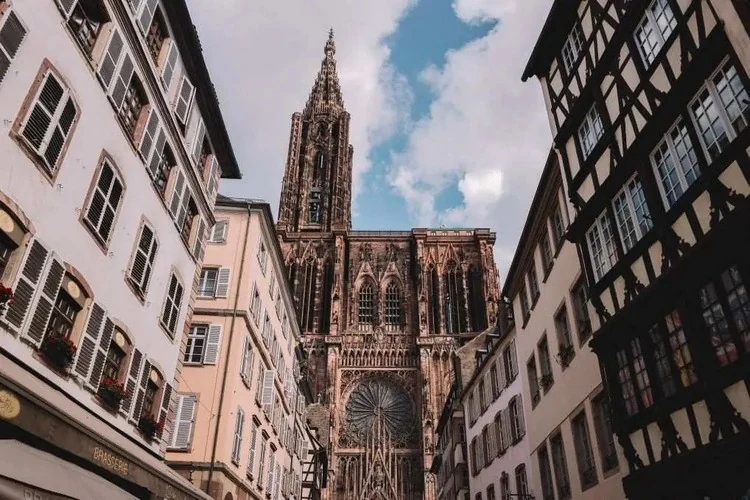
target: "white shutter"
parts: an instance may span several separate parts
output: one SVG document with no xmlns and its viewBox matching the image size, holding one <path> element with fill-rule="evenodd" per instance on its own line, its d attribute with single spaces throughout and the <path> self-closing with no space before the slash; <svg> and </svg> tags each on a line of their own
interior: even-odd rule
<svg viewBox="0 0 750 500">
<path fill-rule="evenodd" d="M 297 402 L 296 409 L 297 413 L 302 414 L 304 413 L 305 400 L 304 396 L 300 395 L 298 396 L 297 397 Z"/>
<path fill-rule="evenodd" d="M 121 412 L 127 415 L 131 415 L 131 409 L 135 400 L 137 383 L 140 372 L 143 359 L 141 351 L 135 348 L 131 357 L 131 363 L 126 383 L 126 397 L 124 398 L 120 408 Z"/>
<path fill-rule="evenodd" d="M 222 220 L 216 222 L 212 229 L 211 234 L 211 243 L 224 243 L 225 241 L 228 224 L 228 220 Z"/>
<path fill-rule="evenodd" d="M 206 226 L 206 222 L 202 216 L 198 216 L 198 223 L 193 244 L 192 252 L 194 257 L 199 261 L 203 261 L 205 240 Z"/>
<path fill-rule="evenodd" d="M 194 95 L 194 87 L 187 77 L 183 75 L 176 99 L 173 106 L 175 114 L 180 122 L 184 125 L 187 125 L 188 114 Z"/>
<path fill-rule="evenodd" d="M 121 181 L 114 168 L 105 160 L 102 164 L 86 211 L 85 218 L 89 225 L 98 236 L 101 242 L 107 243 L 113 230 L 115 217 L 119 208 L 123 192 L 123 186 Z"/>
<path fill-rule="evenodd" d="M 211 165 L 209 169 L 208 176 L 207 191 L 209 204 L 212 206 L 215 204 L 216 198 L 218 191 L 219 181 L 221 174 L 221 170 L 217 159 L 215 155 L 211 155 Z"/>
<path fill-rule="evenodd" d="M 245 336 L 243 339 L 242 355 L 241 360 L 240 370 L 240 374 L 243 379 L 247 380 L 248 365 L 249 343 L 249 337 Z"/>
<path fill-rule="evenodd" d="M 240 461 L 241 446 L 244 422 L 244 413 L 243 409 L 238 407 L 236 418 L 236 422 L 234 435 L 232 455 L 232 461 L 236 463 Z"/>
<path fill-rule="evenodd" d="M 14 11 L 7 12 L 6 8 L 7 13 L 0 29 L 0 82 L 2 82 L 10 67 L 11 61 L 13 61 L 22 42 L 25 38 L 27 31 Z"/>
<path fill-rule="evenodd" d="M 192 150 L 192 156 L 195 162 L 199 169 L 202 169 L 203 165 L 198 165 L 200 158 L 206 131 L 204 121 L 200 117 L 197 125 L 197 129 L 195 133 L 194 138 L 191 144 Z"/>
<path fill-rule="evenodd" d="M 109 89 L 113 78 L 119 66 L 121 58 L 123 54 L 124 42 L 118 30 L 114 29 L 112 32 L 107 48 L 99 64 L 98 74 L 105 88 Z"/>
<path fill-rule="evenodd" d="M 161 78 L 167 91 L 170 87 L 177 63 L 178 55 L 178 51 L 176 43 L 172 40 L 169 40 L 169 50 L 162 69 Z"/>
<path fill-rule="evenodd" d="M 110 97 L 116 109 L 119 110 L 122 104 L 134 73 L 134 66 L 129 54 L 125 53 L 116 76 L 110 89 Z"/>
<path fill-rule="evenodd" d="M 147 161 L 147 168 L 152 178 L 156 178 L 160 171 L 164 160 L 164 152 L 166 141 L 166 136 L 164 128 L 160 126 L 156 136 L 156 140 L 152 149 L 150 158 Z"/>
<path fill-rule="evenodd" d="M 246 473 L 248 477 L 253 477 L 253 473 L 255 458 L 255 451 L 257 440 L 258 426 L 253 420 L 251 423 L 251 431 L 249 451 L 248 458 L 248 463 Z"/>
<path fill-rule="evenodd" d="M 221 340 L 222 326 L 217 324 L 210 324 L 208 330 L 206 345 L 203 364 L 216 365 L 220 350 Z"/>
<path fill-rule="evenodd" d="M 82 338 L 77 351 L 77 358 L 74 365 L 74 371 L 84 379 L 88 379 L 93 361 L 97 348 L 104 323 L 105 311 L 99 304 L 94 303 L 90 309 L 86 327 L 84 329 Z"/>
<path fill-rule="evenodd" d="M 509 345 L 511 356 L 512 376 L 514 380 L 518 373 L 518 366 L 516 348 L 515 339 L 512 339 Z"/>
<path fill-rule="evenodd" d="M 131 281 L 141 292 L 145 293 L 152 273 L 155 256 L 158 247 L 158 243 L 152 229 L 144 223 L 141 227 L 141 229 L 130 272 L 130 277 Z"/>
<path fill-rule="evenodd" d="M 62 261 L 55 254 L 51 254 L 47 260 L 47 267 L 42 276 L 44 277 L 44 285 L 40 288 L 38 288 L 36 298 L 31 307 L 33 314 L 29 323 L 25 330 L 25 336 L 29 338 L 35 346 L 39 346 L 44 338 L 55 302 L 65 273 Z"/>
<path fill-rule="evenodd" d="M 143 33 L 146 34 L 148 33 L 158 2 L 158 0 L 146 0 L 142 2 L 142 6 L 138 18 L 138 25 Z"/>
<path fill-rule="evenodd" d="M 103 371 L 106 359 L 110 346 L 111 339 L 114 332 L 114 322 L 109 318 L 105 318 L 104 327 L 100 338 L 95 360 L 91 372 L 88 383 L 91 388 L 95 390 L 98 389 Z"/>
<path fill-rule="evenodd" d="M 267 483 L 268 493 L 272 493 L 274 490 L 274 479 L 275 459 L 275 455 L 272 449 L 271 449 L 269 454 L 270 458 L 270 465 L 268 470 L 267 479 Z"/>
<path fill-rule="evenodd" d="M 76 4 L 78 0 L 56 0 L 57 3 L 61 11 L 64 15 L 66 19 L 69 17 L 72 12 L 73 8 Z"/>
<path fill-rule="evenodd" d="M 177 449 L 189 449 L 194 421 L 194 415 L 196 407 L 197 399 L 194 395 L 178 395 L 178 402 L 176 412 L 176 421 L 174 425 L 169 447 Z"/>
<path fill-rule="evenodd" d="M 218 272 L 217 285 L 215 297 L 228 297 L 231 273 L 231 268 L 221 267 Z"/>
<path fill-rule="evenodd" d="M 157 134 L 160 128 L 160 121 L 155 109 L 152 108 L 143 134 L 139 148 L 140 153 L 142 158 L 147 161 L 151 155 L 152 149 L 156 141 Z"/>
<path fill-rule="evenodd" d="M 11 330 L 18 332 L 23 326 L 35 294 L 36 289 L 40 282 L 47 260 L 49 253 L 43 244 L 35 239 L 29 243 L 22 269 L 18 276 L 14 290 L 14 297 L 6 311 L 5 318 Z"/>
<path fill-rule="evenodd" d="M 262 398 L 261 403 L 269 418 L 271 417 L 271 413 L 273 401 L 274 391 L 274 370 L 264 370 L 263 374 L 262 393 Z"/>
<path fill-rule="evenodd" d="M 170 203 L 170 211 L 172 214 L 179 227 L 183 226 L 187 213 L 187 205 L 189 201 L 189 187 L 184 174 L 182 170 L 178 170 Z"/>
</svg>

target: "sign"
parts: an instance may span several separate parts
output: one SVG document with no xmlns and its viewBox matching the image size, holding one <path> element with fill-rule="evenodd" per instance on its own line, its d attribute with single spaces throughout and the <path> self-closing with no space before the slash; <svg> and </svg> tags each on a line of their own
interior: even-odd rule
<svg viewBox="0 0 750 500">
<path fill-rule="evenodd" d="M 96 445 L 93 449 L 93 461 L 115 472 L 124 476 L 128 476 L 129 472 L 129 465 L 127 461 L 120 457 Z"/>
</svg>

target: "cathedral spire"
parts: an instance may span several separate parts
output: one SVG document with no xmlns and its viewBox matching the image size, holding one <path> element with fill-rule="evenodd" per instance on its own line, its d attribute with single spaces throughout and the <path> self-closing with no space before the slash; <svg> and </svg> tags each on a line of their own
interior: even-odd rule
<svg viewBox="0 0 750 500">
<path fill-rule="evenodd" d="M 321 63 L 321 66 L 304 110 L 304 114 L 308 116 L 313 113 L 330 112 L 336 112 L 343 111 L 344 105 L 337 72 L 336 67 L 334 34 L 333 29 L 330 29 L 329 36 L 324 48 L 325 57 Z"/>
</svg>

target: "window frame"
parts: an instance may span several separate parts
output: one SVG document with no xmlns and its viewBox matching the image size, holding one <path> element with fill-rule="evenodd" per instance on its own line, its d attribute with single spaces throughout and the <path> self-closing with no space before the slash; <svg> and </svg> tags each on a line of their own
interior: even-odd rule
<svg viewBox="0 0 750 500">
<path fill-rule="evenodd" d="M 173 269 L 167 282 L 167 286 L 164 303 L 160 316 L 159 323 L 164 331 L 173 339 L 176 335 L 185 293 L 185 288 L 181 280 L 176 272 Z M 173 281 L 175 284 L 175 296 L 179 289 L 179 297 L 176 301 L 170 294 L 170 290 Z M 169 324 L 172 319 L 174 320 L 174 327 L 170 328 Z"/>
<path fill-rule="evenodd" d="M 201 323 L 191 325 L 189 331 L 186 336 L 186 347 L 183 362 L 186 365 L 202 365 L 204 360 L 208 340 L 209 330 L 209 325 Z M 200 349 L 199 356 L 199 360 L 188 359 L 188 356 L 192 358 L 195 353 L 195 344 L 194 340 L 200 338 L 200 336 L 195 334 L 195 331 L 201 328 L 205 329 L 202 336 L 203 343 Z"/>
<path fill-rule="evenodd" d="M 681 117 L 672 124 L 659 142 L 650 152 L 649 159 L 665 210 L 669 211 L 698 179 L 701 175 L 701 168 L 685 118 Z M 671 180 L 672 175 L 676 175 L 676 184 L 672 184 L 669 191 L 672 195 L 668 193 L 664 184 L 666 178 Z M 661 176 L 660 167 L 668 165 L 672 167 L 672 173 L 667 172 L 667 177 Z M 690 167 L 686 169 L 682 159 L 687 159 L 691 161 Z M 685 155 L 680 158 L 680 149 L 684 149 Z M 657 153 L 663 161 L 658 161 L 656 157 Z M 674 199 L 670 201 L 669 197 L 674 195 Z M 680 143 L 674 142 L 679 137 Z M 693 126 L 692 120 L 689 126 Z"/>
<path fill-rule="evenodd" d="M 121 173 L 119 169 L 108 154 L 103 153 L 95 173 L 91 180 L 88 193 L 84 203 L 84 207 L 81 211 L 81 220 L 97 243 L 102 249 L 107 249 L 111 241 L 124 200 L 126 190 L 126 186 Z M 103 207 L 99 216 L 100 220 L 97 228 L 89 217 L 94 199 L 98 195 L 104 198 Z M 106 236 L 102 235 L 99 230 L 104 219 L 104 211 L 108 208 L 113 212 L 111 225 Z M 105 168 L 109 168 L 112 173 L 112 179 L 108 188 L 107 193 L 103 193 L 100 184 Z M 111 193 L 116 182 L 119 182 L 120 188 L 120 192 L 117 205 L 112 207 L 110 201 Z"/>
<path fill-rule="evenodd" d="M 653 227 L 653 223 L 643 187 L 643 186 L 637 173 L 624 183 L 621 189 L 613 198 L 611 202 L 620 242 L 625 253 L 631 250 Z M 633 193 L 640 198 L 638 207 Z M 631 226 L 632 230 L 627 229 L 628 221 Z"/>
<path fill-rule="evenodd" d="M 566 74 L 570 77 L 581 59 L 584 51 L 584 46 L 586 41 L 580 21 L 576 19 L 575 23 L 567 35 L 561 51 L 561 56 Z"/>
<path fill-rule="evenodd" d="M 203 266 L 200 272 L 196 292 L 196 297 L 203 299 L 212 299 L 216 297 L 217 287 L 218 289 L 219 275 L 220 267 L 214 266 Z M 209 294 L 204 293 L 207 291 L 202 288 L 202 284 L 205 282 L 203 277 L 204 273 L 207 275 L 212 272 L 215 273 L 214 284 L 212 289 Z"/>
<path fill-rule="evenodd" d="M 596 148 L 604 135 L 604 125 L 602 121 L 601 114 L 597 108 L 596 104 L 593 104 L 585 114 L 581 123 L 576 131 L 576 137 L 582 157 L 582 163 L 588 159 Z"/>
<path fill-rule="evenodd" d="M 633 39 L 638 47 L 638 51 L 642 61 L 647 69 L 651 67 L 659 56 L 678 24 L 677 19 L 668 0 L 653 0 L 645 10 L 633 33 Z M 645 50 L 638 32 L 643 32 L 644 26 L 647 24 L 651 31 L 647 35 L 647 37 L 652 34 L 656 35 L 656 43 L 647 54 Z M 661 29 L 659 19 L 662 15 L 668 13 L 671 18 L 668 22 L 665 31 Z M 658 17 L 655 13 L 655 7 L 661 7 L 662 10 Z"/>
<path fill-rule="evenodd" d="M 585 238 L 595 283 L 599 281 L 617 264 L 619 256 L 618 257 L 617 245 L 609 212 L 606 208 L 594 221 L 586 233 Z M 597 239 L 600 252 L 594 252 L 592 236 Z M 604 236 L 608 234 L 608 239 Z"/>
</svg>

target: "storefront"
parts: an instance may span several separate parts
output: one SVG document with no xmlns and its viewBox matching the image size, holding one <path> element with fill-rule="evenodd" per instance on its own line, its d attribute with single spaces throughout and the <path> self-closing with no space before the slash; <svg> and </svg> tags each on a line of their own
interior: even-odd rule
<svg viewBox="0 0 750 500">
<path fill-rule="evenodd" d="M 147 451 L 61 391 L 53 387 L 0 353 L 0 499 L 23 500 L 30 498 L 44 500 L 71 499 L 143 499 L 147 500 L 166 499 L 182 500 L 210 498 L 172 470 L 160 459 Z"/>
</svg>

